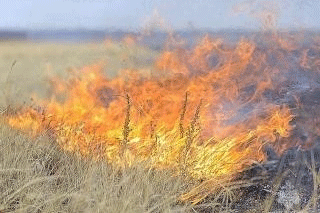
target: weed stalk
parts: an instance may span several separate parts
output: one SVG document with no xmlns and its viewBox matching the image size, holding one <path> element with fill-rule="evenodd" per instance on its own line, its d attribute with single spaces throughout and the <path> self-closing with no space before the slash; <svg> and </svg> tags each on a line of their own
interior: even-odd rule
<svg viewBox="0 0 320 213">
<path fill-rule="evenodd" d="M 184 130 L 183 123 L 186 111 L 187 104 L 188 98 L 188 94 L 186 91 L 185 98 L 182 109 L 180 116 L 179 125 L 180 133 L 180 137 L 183 138 L 184 136 Z"/>
<path fill-rule="evenodd" d="M 195 113 L 188 129 L 187 134 L 186 142 L 182 157 L 182 164 L 181 171 L 184 176 L 186 175 L 187 165 L 187 159 L 193 142 L 196 137 L 198 132 L 196 128 L 197 127 L 197 123 L 200 117 L 200 109 L 202 104 L 202 100 L 200 100 L 200 102 L 196 109 Z"/>
<path fill-rule="evenodd" d="M 125 152 L 127 148 L 128 138 L 130 131 L 130 115 L 131 103 L 129 95 L 127 93 L 126 97 L 127 103 L 126 115 L 123 130 L 123 140 L 121 142 L 120 146 L 120 150 L 119 154 L 121 160 L 122 158 L 126 166 L 126 161 Z"/>
</svg>

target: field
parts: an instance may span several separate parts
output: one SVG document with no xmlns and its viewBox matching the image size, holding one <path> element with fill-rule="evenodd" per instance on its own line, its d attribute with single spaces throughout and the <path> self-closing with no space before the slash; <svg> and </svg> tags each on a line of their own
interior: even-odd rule
<svg viewBox="0 0 320 213">
<path fill-rule="evenodd" d="M 300 70 L 291 71 L 292 67 L 274 63 L 275 67 L 289 70 L 290 82 L 280 80 L 279 76 L 256 62 L 263 58 L 257 48 L 249 42 L 241 41 L 234 51 L 231 47 L 221 50 L 217 42 L 204 37 L 204 43 L 194 48 L 191 55 L 180 50 L 159 52 L 128 42 L 80 43 L 64 43 L 8 41 L 0 43 L 0 104 L 1 108 L 0 145 L 0 212 L 184 212 L 318 212 L 318 187 L 320 183 L 319 165 L 320 157 L 317 143 L 318 137 L 317 121 L 312 120 L 318 116 L 318 77 L 315 73 L 301 75 Z M 220 94 L 206 90 L 207 100 L 232 109 L 241 102 L 243 97 L 250 97 L 236 115 L 228 120 L 227 128 L 203 120 L 202 99 L 192 96 L 192 92 L 202 92 L 192 85 L 198 85 L 207 77 Z M 78 144 L 78 141 L 86 143 L 87 138 L 95 142 L 102 137 L 110 137 L 101 133 L 121 123 L 115 133 L 123 139 L 108 146 L 119 148 L 119 157 L 111 150 L 100 158 L 92 158 L 91 145 Z M 39 120 L 49 118 L 40 116 L 42 108 L 38 109 L 38 100 L 49 100 L 56 91 L 58 75 L 61 80 L 63 101 L 66 93 L 73 98 L 62 107 L 54 100 L 47 105 L 51 115 L 62 108 L 66 110 L 66 116 L 48 122 Z M 160 144 L 153 145 L 152 133 L 146 136 L 145 126 L 150 120 L 146 118 L 139 123 L 140 110 L 135 111 L 132 103 L 139 103 L 146 108 L 150 107 L 151 122 L 162 111 L 163 122 L 171 128 L 171 123 L 175 131 L 164 131 L 168 135 L 161 135 L 167 126 L 159 127 L 156 141 Z M 70 118 L 85 120 L 92 115 L 88 113 L 78 118 L 72 104 L 80 99 L 77 106 L 81 109 L 90 106 L 90 112 L 97 112 L 111 120 L 102 120 L 108 126 L 100 128 L 94 125 L 79 130 L 79 126 L 68 123 Z M 212 70 L 204 63 L 207 59 L 206 51 L 222 54 L 220 63 L 212 63 L 217 75 L 211 76 Z M 209 130 L 216 134 L 214 139 L 198 136 L 199 121 L 217 128 Z M 280 60 L 292 57 L 298 52 L 303 56 L 303 50 L 288 50 L 285 45 L 281 51 L 270 48 Z M 86 90 L 78 96 L 83 84 L 92 92 L 102 91 L 96 101 L 104 107 L 92 105 Z M 155 104 L 143 105 L 139 100 L 149 94 L 151 103 L 153 95 L 168 105 L 156 108 Z M 126 101 L 110 98 L 107 94 L 121 87 L 127 88 L 123 94 Z M 156 69 L 164 71 L 170 70 L 175 74 L 161 73 L 160 78 L 167 80 L 162 82 L 144 76 L 153 75 Z M 318 69 L 314 54 L 306 66 L 313 70 Z M 240 82 L 235 92 L 232 84 L 222 83 L 240 78 Z M 291 90 L 303 97 L 298 101 L 286 93 Z M 165 146 L 169 139 L 178 146 L 168 151 Z M 209 150 L 227 149 L 231 154 L 217 154 Z M 137 77 L 135 73 L 123 74 L 123 70 L 138 70 L 142 77 Z M 171 113 L 178 117 L 178 128 L 174 126 L 176 120 L 165 116 Z M 190 84 L 190 94 L 175 86 L 184 86 Z M 315 85 L 312 90 L 304 89 L 313 78 Z M 68 147 L 62 139 L 67 136 L 73 144 Z M 59 128 L 71 128 L 70 132 L 57 132 Z M 189 155 L 201 161 L 204 165 L 197 165 Z M 252 115 L 245 111 L 249 108 L 259 113 Z M 150 143 L 152 153 L 156 147 L 159 153 L 148 154 Z M 119 119 L 112 107 L 123 113 Z M 248 74 L 247 67 L 258 71 Z M 38 134 L 27 134 L 30 129 Z M 233 56 L 227 64 L 231 51 Z M 269 141 L 272 147 L 264 146 Z M 89 67 L 88 70 L 81 71 L 83 67 Z M 232 73 L 243 69 L 243 73 Z M 118 106 L 113 106 L 111 102 L 117 102 Z M 30 114 L 36 117 L 28 120 Z M 116 79 L 110 81 L 105 76 Z M 25 128 L 27 121 L 32 123 Z M 240 143 L 232 146 L 233 141 Z M 265 109 L 264 104 L 271 107 Z M 176 91 L 171 93 L 168 88 Z M 158 92 L 165 95 L 157 96 Z M 64 88 L 71 88 L 69 92 Z"/>
<path fill-rule="evenodd" d="M 169 172 L 157 172 L 150 170 L 145 170 L 141 165 L 121 173 L 113 169 L 106 162 L 95 162 L 83 159 L 73 155 L 63 153 L 51 138 L 45 135 L 33 139 L 18 131 L 11 129 L 2 118 L 1 123 L 1 155 L 0 174 L 1 187 L 0 212 L 145 212 L 148 208 L 149 212 L 162 211 L 178 211 L 183 212 L 188 208 L 183 205 L 176 207 L 171 207 L 176 203 L 175 198 L 188 186 L 180 180 L 171 177 Z M 3 111 L 8 104 L 17 107 L 33 103 L 30 99 L 34 93 L 43 98 L 48 96 L 49 88 L 49 77 L 56 75 L 66 77 L 68 69 L 78 69 L 91 64 L 102 61 L 109 65 L 105 72 L 110 76 L 115 76 L 120 69 L 131 67 L 147 66 L 158 53 L 144 48 L 129 48 L 121 44 L 82 44 L 30 43 L 16 41 L 18 42 L 0 42 L 2 56 L 0 56 L 1 64 L 1 106 Z"/>
<path fill-rule="evenodd" d="M 79 69 L 84 66 L 93 64 L 101 61 L 107 64 L 109 68 L 104 71 L 111 77 L 114 77 L 119 70 L 131 67 L 148 67 L 157 53 L 143 48 L 130 48 L 123 44 L 91 43 L 36 42 L 18 41 L 5 41 L 0 43 L 1 51 L 0 79 L 1 91 L 0 106 L 3 107 L 9 104 L 22 104 L 25 102 L 30 103 L 30 96 L 34 93 L 43 98 L 49 96 L 47 95 L 50 77 L 55 76 L 59 76 L 66 77 L 69 71 L 73 69 Z M 13 103 L 4 103 L 8 99 L 8 101 Z"/>
</svg>

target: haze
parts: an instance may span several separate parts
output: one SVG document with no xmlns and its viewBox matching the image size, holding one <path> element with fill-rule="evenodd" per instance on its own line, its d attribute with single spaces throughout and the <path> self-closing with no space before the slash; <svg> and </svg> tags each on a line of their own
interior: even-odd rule
<svg viewBox="0 0 320 213">
<path fill-rule="evenodd" d="M 137 29 L 141 28 L 155 11 L 166 21 L 166 24 L 175 29 L 194 28 L 202 28 L 219 29 L 236 28 L 257 29 L 261 27 L 258 21 L 247 13 L 234 14 L 234 6 L 241 5 L 236 8 L 244 11 L 258 1 L 252 0 L 247 1 L 233 0 L 228 1 L 208 0 L 164 0 L 160 1 L 134 0 L 127 1 L 115 0 L 57 0 L 53 1 L 41 0 L 12 0 L 10 1 L 2 1 L 0 9 L 1 16 L 0 21 L 0 28 L 4 29 L 76 29 L 80 28 L 93 29 L 117 28 L 126 29 Z M 277 5 L 280 12 L 277 26 L 284 28 L 319 28 L 320 13 L 320 1 L 316 0 L 312 1 L 308 0 L 285 0 L 281 1 L 272 1 Z"/>
</svg>

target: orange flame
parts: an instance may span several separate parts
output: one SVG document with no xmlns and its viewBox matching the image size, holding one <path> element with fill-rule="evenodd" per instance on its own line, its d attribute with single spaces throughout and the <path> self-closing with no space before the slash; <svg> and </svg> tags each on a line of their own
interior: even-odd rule
<svg viewBox="0 0 320 213">
<path fill-rule="evenodd" d="M 232 177 L 254 161 L 261 161 L 265 159 L 263 148 L 265 143 L 276 143 L 279 137 L 288 137 L 291 129 L 290 123 L 292 116 L 289 109 L 267 102 L 261 98 L 262 92 L 273 86 L 273 78 L 266 66 L 263 54 L 256 49 L 253 43 L 243 40 L 233 49 L 223 48 L 221 41 L 207 37 L 191 51 L 185 50 L 166 52 L 157 60 L 155 69 L 167 72 L 157 78 L 140 74 L 138 70 L 128 70 L 114 79 L 107 79 L 102 72 L 102 64 L 86 67 L 67 81 L 55 80 L 57 88 L 55 97 L 48 101 L 39 102 L 43 110 L 26 108 L 18 115 L 7 118 L 10 125 L 36 135 L 48 129 L 52 131 L 63 149 L 99 159 L 103 158 L 115 165 L 130 165 L 136 162 L 146 161 L 150 162 L 150 167 L 159 168 L 172 168 L 198 179 L 220 179 Z M 219 63 L 210 64 L 212 57 Z M 248 107 L 253 113 L 243 113 Z M 64 95 L 64 100 L 59 100 L 59 96 Z M 256 88 L 250 93 L 250 87 Z"/>
</svg>

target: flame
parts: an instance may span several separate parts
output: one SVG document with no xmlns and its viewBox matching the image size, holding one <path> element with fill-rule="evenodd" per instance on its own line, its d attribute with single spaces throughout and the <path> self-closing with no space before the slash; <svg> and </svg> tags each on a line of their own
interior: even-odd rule
<svg viewBox="0 0 320 213">
<path fill-rule="evenodd" d="M 124 71 L 115 79 L 108 79 L 103 73 L 104 64 L 98 64 L 85 67 L 68 80 L 54 79 L 55 94 L 50 101 L 39 101 L 40 109 L 26 108 L 17 115 L 8 118 L 8 122 L 11 126 L 28 132 L 35 136 L 49 129 L 54 135 L 59 145 L 66 150 L 99 159 L 104 159 L 116 166 L 129 166 L 137 162 L 148 161 L 151 168 L 171 168 L 197 179 L 227 179 L 233 177 L 253 162 L 266 160 L 262 147 L 269 142 L 276 147 L 280 137 L 288 137 L 292 129 L 290 122 L 293 117 L 288 107 L 274 104 L 263 99 L 262 95 L 265 90 L 273 87 L 276 83 L 274 74 L 276 69 L 268 67 L 266 57 L 252 42 L 241 40 L 236 47 L 225 47 L 221 40 L 214 40 L 207 36 L 192 50 L 181 49 L 164 52 L 155 63 L 155 68 L 161 76 L 147 76 L 134 69 Z M 277 151 L 281 152 L 286 147 L 281 146 Z M 215 64 L 211 63 L 214 58 Z"/>
</svg>

